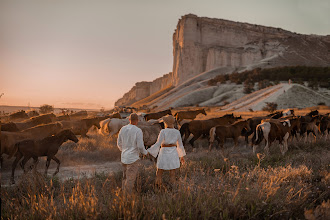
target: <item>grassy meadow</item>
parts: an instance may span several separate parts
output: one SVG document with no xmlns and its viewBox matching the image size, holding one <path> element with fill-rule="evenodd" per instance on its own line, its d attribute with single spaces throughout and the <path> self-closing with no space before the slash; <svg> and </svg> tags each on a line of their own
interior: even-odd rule
<svg viewBox="0 0 330 220">
<path fill-rule="evenodd" d="M 294 141 L 289 146 L 289 150 L 285 156 L 280 155 L 278 144 L 272 145 L 270 157 L 264 157 L 262 147 L 259 147 L 257 155 L 253 155 L 251 149 L 241 146 L 237 151 L 242 153 L 227 154 L 227 158 L 221 157 L 220 150 L 216 149 L 210 153 L 203 146 L 196 149 L 187 148 L 186 162 L 180 169 L 176 185 L 170 184 L 168 174 L 165 174 L 164 187 L 160 189 L 154 187 L 156 165 L 152 162 L 144 160 L 144 164 L 136 185 L 138 193 L 134 195 L 124 196 L 121 190 L 121 182 L 122 174 L 119 170 L 116 174 L 97 173 L 91 178 L 85 177 L 60 181 L 58 177 L 50 178 L 36 172 L 31 172 L 18 178 L 15 186 L 1 188 L 1 219 L 8 219 L 305 219 L 326 219 L 330 210 L 330 146 L 329 141 L 321 138 L 315 143 L 305 143 L 301 141 Z M 120 154 L 115 145 L 115 138 L 105 139 L 95 134 L 89 139 L 83 139 L 75 146 L 69 142 L 65 143 L 59 151 L 58 156 L 65 166 L 71 163 L 81 163 L 102 162 L 114 160 L 119 161 Z M 225 146 L 230 147 L 233 142 L 229 141 Z"/>
</svg>

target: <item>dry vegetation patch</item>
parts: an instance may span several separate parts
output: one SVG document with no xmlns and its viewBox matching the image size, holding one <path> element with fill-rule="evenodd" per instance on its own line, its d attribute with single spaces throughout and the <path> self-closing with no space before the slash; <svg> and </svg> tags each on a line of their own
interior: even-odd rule
<svg viewBox="0 0 330 220">
<path fill-rule="evenodd" d="M 1 208 L 2 218 L 31 219 L 142 219 L 239 219 L 284 219 L 291 218 L 298 219 L 318 217 L 329 211 L 329 200 L 330 196 L 329 187 L 330 183 L 329 160 L 330 145 L 325 141 L 318 141 L 317 143 L 309 144 L 298 142 L 291 145 L 288 154 L 283 157 L 276 151 L 269 157 L 265 158 L 263 154 L 254 155 L 250 154 L 222 159 L 220 152 L 216 150 L 211 153 L 199 148 L 198 152 L 189 153 L 186 164 L 182 166 L 178 175 L 178 184 L 173 186 L 169 181 L 168 174 L 165 174 L 164 188 L 160 189 L 154 187 L 156 165 L 149 161 L 144 161 L 145 165 L 141 172 L 137 182 L 138 194 L 127 198 L 122 195 L 121 186 L 121 172 L 113 174 L 97 173 L 91 178 L 72 179 L 62 182 L 57 178 L 46 178 L 38 173 L 24 176 L 16 186 L 1 189 L 1 197 L 3 202 Z M 79 154 L 107 149 L 99 140 L 88 140 L 71 149 L 68 145 L 61 153 L 75 152 Z M 101 144 L 97 149 L 93 148 L 97 143 Z"/>
</svg>

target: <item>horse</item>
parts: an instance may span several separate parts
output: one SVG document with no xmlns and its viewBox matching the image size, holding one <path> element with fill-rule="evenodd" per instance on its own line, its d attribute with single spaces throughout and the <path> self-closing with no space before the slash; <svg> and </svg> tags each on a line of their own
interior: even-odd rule
<svg viewBox="0 0 330 220">
<path fill-rule="evenodd" d="M 288 149 L 288 145 L 287 141 L 290 135 L 291 129 L 296 126 L 299 121 L 298 119 L 290 120 L 288 119 L 283 122 L 275 122 L 271 121 L 265 122 L 262 123 L 257 126 L 256 139 L 253 146 L 253 154 L 254 152 L 255 154 L 257 145 L 263 140 L 263 137 L 266 141 L 266 145 L 264 149 L 266 155 L 269 155 L 269 148 L 274 140 L 279 140 L 281 153 L 284 155 Z"/>
<path fill-rule="evenodd" d="M 178 122 L 178 123 L 182 122 L 180 121 L 184 119 L 189 119 L 194 120 L 197 116 L 199 114 L 204 114 L 205 116 L 207 115 L 205 111 L 205 109 L 199 109 L 201 110 L 187 111 L 182 111 L 176 112 L 174 116 Z"/>
<path fill-rule="evenodd" d="M 158 136 L 162 128 L 163 130 L 164 126 L 164 123 L 155 123 L 139 122 L 137 126 L 138 127 L 142 130 L 143 134 L 143 138 L 144 144 L 145 146 L 150 147 L 157 142 Z"/>
<path fill-rule="evenodd" d="M 18 119 L 24 119 L 29 118 L 28 114 L 23 110 L 16 112 L 9 115 L 9 119 L 10 121 Z"/>
<path fill-rule="evenodd" d="M 147 121 L 153 119 L 158 119 L 164 116 L 168 115 L 172 115 L 172 113 L 170 109 L 166 110 L 154 113 L 151 113 L 144 115 L 145 120 Z"/>
<path fill-rule="evenodd" d="M 39 113 L 35 110 L 31 110 L 27 112 L 28 116 L 30 117 L 39 116 Z"/>
<path fill-rule="evenodd" d="M 266 117 L 274 119 L 278 119 L 283 116 L 283 111 L 276 111 L 278 112 L 272 113 L 270 114 L 266 116 Z"/>
<path fill-rule="evenodd" d="M 86 110 L 81 110 L 83 111 L 79 111 L 71 114 L 70 117 L 73 118 L 77 118 L 75 119 L 80 118 L 84 118 L 88 116 L 88 114 Z"/>
<path fill-rule="evenodd" d="M 181 137 L 185 136 L 183 140 L 183 143 L 185 143 L 190 135 L 191 134 L 193 134 L 193 137 L 189 142 L 193 148 L 194 146 L 194 141 L 196 140 L 202 135 L 208 136 L 211 128 L 216 126 L 219 125 L 226 125 L 231 124 L 240 118 L 236 118 L 232 115 L 229 116 L 227 115 L 218 118 L 214 118 L 206 120 L 194 120 L 188 123 L 183 124 L 180 129 Z"/>
<path fill-rule="evenodd" d="M 54 121 L 55 121 L 56 116 L 52 113 L 48 114 L 40 115 L 39 116 L 33 117 L 29 119 L 22 122 L 17 122 L 15 123 L 18 129 L 20 130 L 24 130 L 28 128 L 36 126 L 41 124 L 45 124 L 52 123 Z"/>
<path fill-rule="evenodd" d="M 24 167 L 27 161 L 32 157 L 34 161 L 34 168 L 36 168 L 38 161 L 38 157 L 47 156 L 47 159 L 45 173 L 46 176 L 52 158 L 57 164 L 57 168 L 53 175 L 54 176 L 59 172 L 60 160 L 55 156 L 59 149 L 62 144 L 68 140 L 71 140 L 77 143 L 78 139 L 71 130 L 63 130 L 57 134 L 45 138 L 41 140 L 37 140 L 29 139 L 21 141 L 15 144 L 15 155 L 16 157 L 12 165 L 12 169 L 11 182 L 13 184 L 15 183 L 14 176 L 15 169 L 19 161 L 24 157 L 20 164 L 25 173 L 26 171 Z"/>
<path fill-rule="evenodd" d="M 329 116 L 325 115 L 322 115 L 319 119 L 318 125 L 318 129 L 320 133 L 321 134 L 325 136 L 325 139 L 327 139 L 330 128 L 330 120 Z"/>
<path fill-rule="evenodd" d="M 311 121 L 309 122 L 303 122 L 301 123 L 300 132 L 300 136 L 306 135 L 305 136 L 305 142 L 309 141 L 308 140 L 308 137 L 311 132 L 314 136 L 315 142 L 318 134 L 318 128 L 317 124 L 318 116 L 313 116 Z"/>
<path fill-rule="evenodd" d="M 1 124 L 1 131 L 16 132 L 20 131 L 19 130 L 14 122 L 7 122 L 9 123 Z"/>
<path fill-rule="evenodd" d="M 112 136 L 119 133 L 120 129 L 124 126 L 130 123 L 128 118 L 121 119 L 117 118 L 109 118 L 104 120 L 99 123 L 100 125 L 99 134 L 103 135 L 104 136 Z M 143 116 L 139 115 L 138 116 L 139 122 L 144 122 L 145 120 Z"/>
<path fill-rule="evenodd" d="M 250 129 L 249 122 L 245 120 L 243 121 L 237 121 L 230 125 L 221 125 L 214 127 L 210 129 L 209 152 L 210 150 L 211 152 L 214 141 L 217 140 L 221 148 L 223 149 L 224 141 L 225 143 L 226 138 L 233 138 L 235 145 L 236 148 L 238 144 L 238 139 L 241 134 L 243 129 L 244 130 L 249 131 Z"/>
<path fill-rule="evenodd" d="M 261 121 L 265 119 L 265 117 L 252 117 L 247 120 L 249 124 L 250 128 L 250 130 L 248 131 L 244 131 L 242 132 L 242 136 L 245 136 L 245 141 L 247 146 L 249 143 L 248 137 L 252 134 L 253 134 L 252 140 L 252 144 L 255 140 L 256 136 L 256 129 L 257 125 L 261 123 Z"/>
<path fill-rule="evenodd" d="M 57 133 L 61 131 L 63 126 L 59 123 L 50 123 L 52 124 L 42 125 L 36 126 L 22 131 L 20 132 L 1 132 L 1 156 L 4 154 L 9 155 L 9 159 L 10 158 L 14 155 L 14 145 L 18 142 L 25 139 L 33 139 L 38 140 Z"/>
<path fill-rule="evenodd" d="M 63 127 L 65 129 L 71 129 L 75 135 L 81 135 L 81 137 L 85 137 L 89 138 L 89 135 L 88 137 L 87 133 L 92 126 L 96 126 L 99 130 L 101 128 L 100 125 L 100 121 L 101 119 L 97 117 L 93 118 L 87 118 L 79 120 L 67 121 L 63 121 L 59 122 Z"/>
</svg>

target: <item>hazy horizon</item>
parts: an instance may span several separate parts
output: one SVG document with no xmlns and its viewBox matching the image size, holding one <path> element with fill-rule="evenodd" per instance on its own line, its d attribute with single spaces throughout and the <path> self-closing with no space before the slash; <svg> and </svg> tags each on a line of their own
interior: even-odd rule
<svg viewBox="0 0 330 220">
<path fill-rule="evenodd" d="M 172 35 L 181 16 L 191 13 L 201 17 L 218 18 L 235 21 L 282 28 L 286 30 L 303 34 L 311 34 L 326 35 L 330 34 L 330 2 L 320 0 L 311 2 L 306 0 L 280 1 L 202 1 L 131 1 L 127 2 L 111 1 L 78 1 L 74 0 L 64 1 L 43 1 L 39 0 L 25 1 L 8 0 L 0 2 L 0 66 L 1 70 L 0 87 L 0 94 L 5 93 L 0 99 L 0 105 L 29 106 L 37 107 L 43 104 L 50 104 L 57 108 L 79 108 L 98 109 L 103 107 L 107 109 L 112 108 L 115 101 L 120 98 L 138 81 L 151 81 L 167 73 L 172 71 Z"/>
</svg>

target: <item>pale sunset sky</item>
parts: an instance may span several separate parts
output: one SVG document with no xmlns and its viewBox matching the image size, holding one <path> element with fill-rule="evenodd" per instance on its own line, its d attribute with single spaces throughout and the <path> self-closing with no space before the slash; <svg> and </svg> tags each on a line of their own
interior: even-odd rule
<svg viewBox="0 0 330 220">
<path fill-rule="evenodd" d="M 236 21 L 282 28 L 296 33 L 325 35 L 330 34 L 330 0 L 240 0 L 205 0 L 201 1 L 187 0 L 168 0 L 164 1 L 150 0 L 115 1 L 109 0 L 28 0 L 0 0 L 0 94 L 5 93 L 0 99 L 0 105 L 39 106 L 43 104 L 50 104 L 56 107 L 65 107 L 99 109 L 103 107 L 108 109 L 113 107 L 115 101 L 128 91 L 137 81 L 150 81 L 172 71 L 172 35 L 181 16 L 190 13 L 205 17 L 226 19 Z"/>
</svg>

